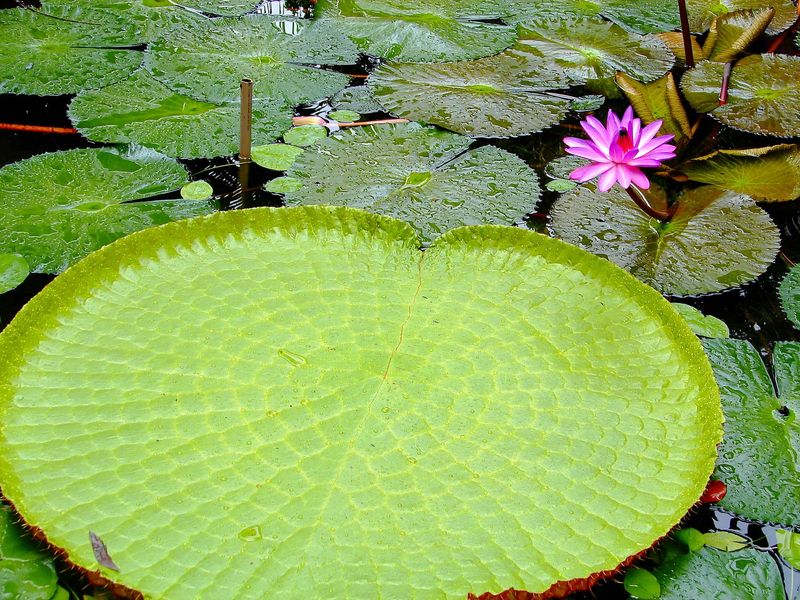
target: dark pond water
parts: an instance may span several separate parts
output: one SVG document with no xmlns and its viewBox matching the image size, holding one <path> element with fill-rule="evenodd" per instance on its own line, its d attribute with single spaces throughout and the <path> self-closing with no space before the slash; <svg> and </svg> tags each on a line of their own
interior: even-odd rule
<svg viewBox="0 0 800 600">
<path fill-rule="evenodd" d="M 800 341 L 800 334 L 784 316 L 776 294 L 777 285 L 792 265 L 800 261 L 800 201 L 764 205 L 781 231 L 782 247 L 776 262 L 757 280 L 738 289 L 681 300 L 725 321 L 730 328 L 732 337 L 749 340 L 761 353 L 767 365 L 771 362 L 771 348 L 775 341 Z M 211 182 L 225 211 L 254 206 L 281 206 L 281 197 L 261 190 L 263 185 L 273 174 L 252 164 L 248 189 L 242 190 L 234 157 L 216 159 L 181 161 L 195 176 Z M 790 576 L 790 569 L 777 554 L 775 528 L 768 525 L 750 522 L 712 507 L 702 506 L 688 515 L 683 524 L 704 531 L 728 531 L 738 533 L 750 539 L 755 547 L 771 554 L 783 570 L 787 600 L 800 599 L 800 576 Z M 47 97 L 0 95 L 0 123 L 11 123 L 71 127 L 66 110 L 71 96 Z M 82 147 L 98 146 L 77 135 L 47 134 L 0 130 L 0 166 L 46 152 Z M 541 134 L 491 142 L 521 157 L 538 172 L 542 182 L 548 181 L 542 169 L 547 163 L 563 154 L 561 140 L 579 121 L 575 117 Z M 0 329 L 9 322 L 15 313 L 51 280 L 53 276 L 32 274 L 19 288 L 0 296 Z M 595 587 L 592 592 L 571 596 L 575 600 L 629 598 L 620 583 L 621 576 Z M 548 210 L 557 194 L 545 190 L 536 213 L 530 214 L 520 226 L 546 232 Z M 313 105 L 300 106 L 296 111 L 297 115 L 324 115 L 333 110 L 326 100 Z M 352 85 L 360 85 L 374 62 L 365 58 L 356 70 L 349 66 L 344 72 L 355 75 Z M 287 11 L 283 3 L 266 1 L 257 10 L 274 14 Z M 364 120 L 389 117 L 383 113 L 364 114 Z M 0 0 L 0 9 L 17 5 L 11 0 Z M 73 589 L 80 589 L 82 582 L 73 580 L 69 582 Z M 730 143 L 745 141 L 741 135 Z"/>
</svg>

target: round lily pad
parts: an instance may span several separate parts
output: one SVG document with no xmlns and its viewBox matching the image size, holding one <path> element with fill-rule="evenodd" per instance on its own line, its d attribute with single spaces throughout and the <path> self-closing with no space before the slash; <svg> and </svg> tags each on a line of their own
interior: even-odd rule
<svg viewBox="0 0 800 600">
<path fill-rule="evenodd" d="M 14 289 L 26 279 L 30 271 L 27 261 L 20 255 L 14 254 L 0 253 L 0 294 Z"/>
<path fill-rule="evenodd" d="M 708 29 L 716 17 L 739 10 L 748 9 L 758 10 L 766 5 L 774 8 L 776 12 L 767 30 L 768 34 L 773 35 L 791 26 L 797 17 L 797 10 L 791 0 L 771 0 L 767 4 L 761 0 L 687 0 L 689 22 L 691 30 L 698 33 L 702 33 Z"/>
<path fill-rule="evenodd" d="M 332 119 L 338 122 L 349 123 L 353 123 L 358 121 L 361 117 L 360 113 L 349 110 L 336 110 L 327 114 L 328 118 Z"/>
<path fill-rule="evenodd" d="M 129 202 L 179 189 L 188 179 L 185 169 L 175 161 L 151 150 L 140 148 L 119 149 L 101 148 L 97 149 L 79 149 L 40 155 L 0 168 L 0 203 L 5 208 L 0 213 L 0 252 L 18 254 L 26 258 L 32 272 L 57 273 L 95 249 L 131 232 L 172 220 L 208 213 L 215 209 L 212 203 L 181 200 Z"/>
<path fill-rule="evenodd" d="M 727 495 L 718 503 L 721 507 L 750 519 L 789 525 L 800 523 L 800 470 L 794 458 L 800 450 L 800 426 L 797 419 L 800 408 L 800 344 L 787 342 L 776 344 L 773 351 L 773 366 L 776 383 L 775 387 L 757 350 L 748 341 L 732 339 L 708 339 L 703 342 L 719 384 L 725 416 L 725 433 L 714 476 L 727 484 Z"/>
<path fill-rule="evenodd" d="M 294 146 L 303 147 L 309 146 L 325 138 L 328 134 L 327 128 L 321 125 L 310 124 L 291 128 L 283 134 L 283 138 L 286 143 Z"/>
<path fill-rule="evenodd" d="M 721 188 L 743 193 L 763 201 L 781 201 L 794 200 L 800 197 L 800 146 L 793 144 L 783 144 L 764 148 L 742 149 L 722 149 L 681 166 L 680 171 L 686 174 L 692 180 L 715 185 Z"/>
<path fill-rule="evenodd" d="M 180 193 L 181 197 L 188 200 L 204 200 L 210 198 L 213 194 L 213 188 L 209 183 L 203 180 L 189 182 L 181 188 Z"/>
<path fill-rule="evenodd" d="M 270 144 L 268 145 L 257 146 L 252 148 L 252 161 L 265 168 L 278 171 L 287 170 L 304 151 L 303 149 L 293 145 L 287 144 Z"/>
<path fill-rule="evenodd" d="M 469 227 L 444 235 L 424 253 L 408 224 L 340 207 L 235 210 L 140 232 L 98 252 L 57 278 L 0 335 L 0 485 L 21 513 L 79 566 L 150 597 L 269 597 L 352 598 L 385 597 L 435 599 L 514 588 L 540 592 L 559 582 L 610 569 L 667 533 L 699 498 L 713 467 L 722 419 L 714 378 L 697 340 L 660 295 L 607 262 L 548 237 L 511 227 Z M 119 572 L 98 564 L 87 531 L 102 539 Z"/>
<path fill-rule="evenodd" d="M 399 2 L 392 0 L 319 0 L 316 9 L 320 22 L 354 40 L 360 48 L 372 55 L 394 60 L 410 62 L 433 62 L 467 60 L 496 54 L 512 45 L 517 37 L 515 28 L 499 22 L 505 10 L 494 3 L 481 0 L 461 0 L 457 2 L 440 2 L 436 0 L 418 0 L 414 2 Z"/>
<path fill-rule="evenodd" d="M 723 321 L 715 317 L 705 315 L 699 310 L 687 304 L 679 303 L 672 303 L 673 308 L 684 318 L 689 326 L 696 335 L 704 337 L 715 338 L 725 338 L 729 337 L 729 328 Z"/>
<path fill-rule="evenodd" d="M 681 84 L 686 99 L 698 112 L 710 112 L 713 117 L 732 127 L 753 133 L 785 137 L 800 136 L 800 113 L 796 109 L 800 101 L 800 87 L 796 84 L 800 77 L 800 57 L 770 54 L 748 56 L 735 64 L 730 79 L 727 104 L 718 107 L 718 101 L 724 65 L 708 61 L 702 62 L 683 76 Z"/>
<path fill-rule="evenodd" d="M 171 29 L 168 36 L 153 43 L 146 56 L 145 67 L 160 81 L 175 92 L 208 102 L 223 102 L 239 98 L 241 79 L 248 78 L 254 82 L 254 97 L 272 99 L 280 104 L 294 105 L 332 95 L 347 85 L 349 78 L 343 74 L 314 67 L 320 65 L 341 65 L 355 63 L 358 57 L 356 47 L 345 37 L 332 30 L 315 26 L 304 27 L 298 35 L 288 35 L 277 30 L 269 19 L 249 17 L 238 19 L 212 19 L 192 21 L 192 25 Z"/>
<path fill-rule="evenodd" d="M 430 127 L 411 124 L 363 127 L 326 138 L 307 150 L 286 173 L 304 184 L 299 190 L 285 194 L 287 205 L 309 205 L 324 204 L 355 207 L 406 220 L 411 223 L 426 243 L 456 226 L 488 223 L 511 224 L 533 210 L 540 193 L 537 175 L 521 159 L 497 147 L 485 146 L 468 151 L 471 139 Z"/>
<path fill-rule="evenodd" d="M 118 19 L 106 26 L 46 16 L 32 10 L 18 9 L 0 9 L 0 93 L 44 95 L 56 95 L 76 93 L 84 89 L 98 88 L 125 78 L 142 64 L 142 52 L 124 47 L 131 45 L 133 35 Z"/>
<path fill-rule="evenodd" d="M 787 317 L 796 327 L 800 328 L 800 267 L 794 266 L 782 281 L 780 285 L 779 292 L 782 307 Z"/>
<path fill-rule="evenodd" d="M 526 24 L 520 28 L 520 37 L 529 52 L 534 52 L 559 66 L 576 81 L 611 79 L 618 70 L 638 80 L 647 82 L 656 79 L 666 73 L 673 66 L 674 57 L 665 44 L 655 36 L 643 36 L 627 32 L 616 24 L 592 19 L 564 19 L 560 20 L 548 20 L 533 24 Z"/>
<path fill-rule="evenodd" d="M 516 136 L 540 131 L 557 123 L 565 117 L 570 107 L 570 99 L 539 93 L 543 90 L 568 87 L 573 81 L 565 72 L 550 62 L 526 52 L 523 44 L 500 55 L 479 60 L 436 64 L 403 64 L 387 63 L 378 68 L 370 77 L 368 84 L 375 98 L 394 115 L 416 121 L 434 124 L 458 133 L 483 137 L 501 137 Z"/>
<path fill-rule="evenodd" d="M 679 199 L 679 208 L 670 222 L 663 224 L 643 213 L 621 188 L 615 187 L 605 193 L 599 193 L 587 186 L 580 186 L 560 197 L 551 211 L 552 229 L 558 237 L 609 259 L 665 294 L 678 295 L 693 295 L 718 291 L 753 280 L 773 262 L 780 246 L 780 233 L 770 217 L 748 197 L 708 186 L 687 191 Z M 658 197 L 658 188 L 652 185 L 649 195 L 656 208 L 663 209 L 663 198 Z"/>
<path fill-rule="evenodd" d="M 285 194 L 299 190 L 303 185 L 301 181 L 292 177 L 283 176 L 271 180 L 265 184 L 264 189 L 269 192 L 277 194 Z"/>
<path fill-rule="evenodd" d="M 233 155 L 239 150 L 240 104 L 238 100 L 215 103 L 202 101 L 174 92 L 150 76 L 146 70 L 140 70 L 128 80 L 102 89 L 85 92 L 75 98 L 69 108 L 69 115 L 75 127 L 88 138 L 94 141 L 141 144 L 173 157 L 194 158 Z M 272 100 L 256 98 L 253 102 L 252 138 L 258 145 L 273 141 L 291 124 L 291 109 Z"/>
</svg>

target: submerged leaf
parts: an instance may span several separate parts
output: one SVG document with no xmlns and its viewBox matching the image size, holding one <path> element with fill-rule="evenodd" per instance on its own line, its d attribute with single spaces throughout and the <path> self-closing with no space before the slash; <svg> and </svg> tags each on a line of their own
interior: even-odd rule
<svg viewBox="0 0 800 600">
<path fill-rule="evenodd" d="M 787 317 L 796 327 L 800 328 L 800 267 L 794 266 L 781 282 L 779 289 L 779 294 L 782 307 Z"/>
<path fill-rule="evenodd" d="M 800 78 L 800 57 L 781 55 L 750 55 L 736 63 L 731 73 L 727 104 L 719 107 L 718 102 L 724 65 L 708 61 L 701 62 L 696 68 L 687 72 L 680 83 L 688 102 L 699 112 L 710 112 L 713 117 L 732 127 L 754 133 L 772 135 L 780 137 L 791 137 L 800 135 L 800 111 L 796 110 L 800 102 L 800 86 L 796 85 Z"/>
<path fill-rule="evenodd" d="M 794 200 L 800 197 L 800 146 L 793 144 L 783 144 L 768 147 L 748 149 L 718 150 L 706 156 L 695 159 L 681 166 L 679 170 L 687 175 L 692 180 L 710 184 L 729 190 L 749 195 L 760 201 L 781 201 Z"/>
<path fill-rule="evenodd" d="M 706 316 L 699 310 L 689 305 L 680 303 L 672 303 L 673 308 L 682 316 L 695 334 L 699 336 L 713 338 L 725 338 L 729 337 L 729 327 L 721 320 L 712 316 Z"/>
<path fill-rule="evenodd" d="M 772 382 L 757 350 L 746 341 L 731 339 L 702 340 L 720 387 L 726 421 L 724 439 L 720 447 L 715 476 L 727 484 L 728 492 L 718 505 L 749 519 L 791 525 L 800 523 L 800 467 L 796 459 L 800 450 L 800 425 L 797 420 L 797 412 L 800 407 L 800 343 L 778 342 L 773 349 L 773 364 L 778 392 L 776 397 Z"/>
<path fill-rule="evenodd" d="M 15 288 L 26 279 L 30 271 L 28 263 L 22 256 L 15 254 L 0 253 L 0 295 Z"/>
<path fill-rule="evenodd" d="M 56 573 L 52 558 L 45 552 L 37 548 L 31 540 L 29 534 L 25 532 L 16 521 L 11 508 L 0 502 L 0 597 L 11 600 L 51 600 L 58 590 Z"/>
<path fill-rule="evenodd" d="M 216 103 L 200 101 L 172 91 L 154 79 L 144 70 L 140 70 L 128 80 L 102 89 L 82 93 L 75 98 L 69 108 L 69 115 L 75 127 L 88 138 L 94 141 L 141 144 L 173 157 L 184 158 L 214 157 L 236 154 L 239 142 L 240 104 L 238 100 Z M 253 102 L 252 140 L 257 144 L 272 142 L 291 124 L 291 109 L 275 101 L 256 98 Z"/>
<path fill-rule="evenodd" d="M 670 222 L 663 224 L 645 215 L 622 189 L 616 187 L 605 193 L 599 193 L 585 186 L 580 187 L 561 196 L 551 211 L 552 229 L 558 237 L 609 259 L 665 294 L 678 295 L 692 295 L 718 291 L 751 281 L 764 272 L 773 261 L 780 246 L 780 233 L 767 213 L 754 204 L 750 198 L 708 186 L 686 191 L 679 199 L 679 208 Z M 662 211 L 665 206 L 657 188 L 651 187 L 647 194 L 654 207 Z"/>
<path fill-rule="evenodd" d="M 0 174 L 0 252 L 16 253 L 26 258 L 33 272 L 57 273 L 99 247 L 134 231 L 173 220 L 207 213 L 215 209 L 212 203 L 180 200 L 130 202 L 178 189 L 187 182 L 187 172 L 175 161 L 152 151 L 140 148 L 121 149 L 99 148 L 71 150 L 40 155 L 3 167 Z"/>
<path fill-rule="evenodd" d="M 648 124 L 660 119 L 663 123 L 660 129 L 660 134 L 674 134 L 676 143 L 693 135 L 692 127 L 683 104 L 672 73 L 670 72 L 655 81 L 648 83 L 642 83 L 619 71 L 615 76 L 616 83 L 625 94 L 644 124 Z"/>
<path fill-rule="evenodd" d="M 422 254 L 419 240 L 405 223 L 349 209 L 307 207 L 232 211 L 140 232 L 101 250 L 54 280 L 0 335 L 0 410 L 4 416 L 0 450 L 0 480 L 4 492 L 84 569 L 97 566 L 85 533 L 102 521 L 118 541 L 110 549 L 122 572 L 104 572 L 105 578 L 154 598 L 173 598 L 220 597 L 307 598 L 464 598 L 469 590 L 498 592 L 509 587 L 539 592 L 558 582 L 613 568 L 666 534 L 698 499 L 713 468 L 722 415 L 712 374 L 698 341 L 659 294 L 608 263 L 557 240 L 512 227 L 470 227 L 447 233 Z"/>
<path fill-rule="evenodd" d="M 32 10 L 13 8 L 0 11 L 0 93 L 43 95 L 58 95 L 75 93 L 85 89 L 99 88 L 125 78 L 141 64 L 142 52 L 124 47 L 131 45 L 133 34 L 117 20 L 104 27 L 72 20 L 49 17 Z"/>
<path fill-rule="evenodd" d="M 411 124 L 367 127 L 341 133 L 322 140 L 299 157 L 286 174 L 303 182 L 303 188 L 286 194 L 286 205 L 307 205 L 326 204 L 359 208 L 405 220 L 412 224 L 426 243 L 450 229 L 459 226 L 486 223 L 511 224 L 533 209 L 540 193 L 537 176 L 521 159 L 496 147 L 484 146 L 467 152 L 471 139 L 437 129 Z"/>
</svg>

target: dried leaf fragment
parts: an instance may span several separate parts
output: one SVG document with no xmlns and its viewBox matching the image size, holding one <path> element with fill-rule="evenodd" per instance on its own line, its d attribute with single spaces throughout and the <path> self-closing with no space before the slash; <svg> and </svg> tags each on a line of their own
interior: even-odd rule
<svg viewBox="0 0 800 600">
<path fill-rule="evenodd" d="M 115 571 L 120 572 L 120 568 L 116 565 L 110 556 L 104 542 L 93 532 L 89 530 L 89 537 L 94 554 L 99 564 Z"/>
</svg>

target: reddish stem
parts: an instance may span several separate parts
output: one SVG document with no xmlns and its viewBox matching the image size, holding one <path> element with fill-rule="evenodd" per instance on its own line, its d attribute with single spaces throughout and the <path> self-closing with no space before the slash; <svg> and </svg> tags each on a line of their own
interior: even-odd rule
<svg viewBox="0 0 800 600">
<path fill-rule="evenodd" d="M 794 34 L 800 27 L 800 4 L 798 7 L 798 17 L 795 21 L 792 26 L 780 33 L 770 44 L 766 52 L 772 54 L 778 50 L 788 37 Z"/>
<path fill-rule="evenodd" d="M 40 133 L 63 134 L 79 134 L 77 130 L 70 128 L 55 127 L 23 124 L 4 123 L 0 123 L 0 130 L 6 130 L 32 132 Z"/>
<path fill-rule="evenodd" d="M 660 211 L 650 206 L 643 194 L 639 188 L 631 184 L 626 190 L 631 199 L 636 203 L 639 208 L 649 216 L 663 222 L 669 221 L 673 215 L 673 211 Z"/>
<path fill-rule="evenodd" d="M 395 118 L 397 119 L 386 119 L 370 121 L 366 121 L 347 123 L 339 123 L 337 124 L 339 128 L 383 124 L 390 124 L 407 123 L 410 121 L 407 119 Z"/>
<path fill-rule="evenodd" d="M 727 62 L 724 66 L 723 76 L 719 98 L 719 106 L 727 105 L 729 83 L 732 66 L 732 62 Z"/>
<path fill-rule="evenodd" d="M 691 68 L 695 67 L 692 46 L 692 40 L 688 20 L 688 14 L 686 4 L 686 0 L 678 0 L 682 36 L 685 53 L 685 63 L 687 68 Z"/>
</svg>

